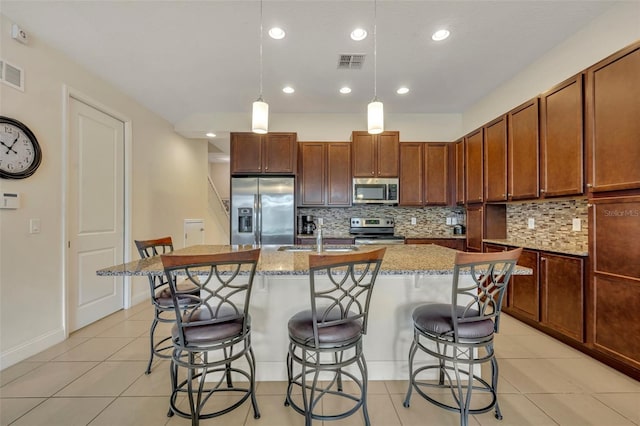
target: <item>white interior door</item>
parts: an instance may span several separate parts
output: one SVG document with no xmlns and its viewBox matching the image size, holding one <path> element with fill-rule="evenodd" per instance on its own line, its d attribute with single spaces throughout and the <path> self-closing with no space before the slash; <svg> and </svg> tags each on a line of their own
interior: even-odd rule
<svg viewBox="0 0 640 426">
<path fill-rule="evenodd" d="M 69 332 L 78 329 L 122 308 L 124 304 L 124 277 L 98 277 L 95 270 L 124 262 L 124 126 L 123 122 L 76 99 L 70 97 L 69 120 L 69 158 L 68 203 L 69 315 Z"/>
<path fill-rule="evenodd" d="M 184 247 L 195 245 L 204 244 L 204 233 L 205 229 L 204 224 L 204 220 L 200 219 L 186 219 L 184 222 Z"/>
</svg>

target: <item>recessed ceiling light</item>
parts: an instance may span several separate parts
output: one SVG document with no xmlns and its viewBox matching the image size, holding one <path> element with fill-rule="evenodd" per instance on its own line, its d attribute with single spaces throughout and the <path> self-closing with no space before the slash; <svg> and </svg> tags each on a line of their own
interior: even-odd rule
<svg viewBox="0 0 640 426">
<path fill-rule="evenodd" d="M 364 40 L 367 36 L 367 31 L 361 28 L 357 28 L 352 31 L 350 35 L 351 39 L 355 41 L 359 41 Z"/>
<path fill-rule="evenodd" d="M 400 95 L 407 94 L 409 92 L 409 88 L 405 87 L 401 87 L 397 89 L 397 94 L 402 94 Z"/>
<path fill-rule="evenodd" d="M 271 38 L 278 40 L 279 40 L 284 38 L 286 34 L 284 30 L 278 27 L 272 27 L 268 32 Z"/>
<path fill-rule="evenodd" d="M 212 132 L 208 132 L 207 134 L 206 132 L 206 136 L 210 138 L 212 138 L 216 137 L 216 134 Z"/>
<path fill-rule="evenodd" d="M 449 37 L 450 33 L 449 31 L 445 29 L 441 29 L 432 34 L 432 39 L 435 41 L 440 41 L 444 40 Z"/>
<path fill-rule="evenodd" d="M 340 88 L 339 91 L 342 94 L 347 94 L 351 93 L 351 88 L 345 86 L 345 87 Z"/>
<path fill-rule="evenodd" d="M 293 87 L 289 86 L 285 86 L 282 90 L 284 93 L 291 94 L 295 92 L 295 89 Z"/>
</svg>

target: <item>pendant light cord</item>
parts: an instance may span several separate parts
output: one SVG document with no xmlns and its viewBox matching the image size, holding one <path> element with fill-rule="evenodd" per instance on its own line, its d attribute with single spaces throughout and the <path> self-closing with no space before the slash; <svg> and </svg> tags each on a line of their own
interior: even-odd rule
<svg viewBox="0 0 640 426">
<path fill-rule="evenodd" d="M 259 98 L 262 102 L 263 88 L 263 1 L 261 0 L 260 3 L 260 47 L 259 51 L 260 63 L 260 77 L 259 81 L 260 89 L 260 94 Z"/>
<path fill-rule="evenodd" d="M 377 99 L 377 0 L 374 0 L 374 101 L 378 100 Z"/>
</svg>

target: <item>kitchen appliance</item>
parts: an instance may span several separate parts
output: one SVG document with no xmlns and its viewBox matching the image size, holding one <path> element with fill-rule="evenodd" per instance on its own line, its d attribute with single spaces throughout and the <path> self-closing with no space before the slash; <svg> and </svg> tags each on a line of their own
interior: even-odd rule
<svg viewBox="0 0 640 426">
<path fill-rule="evenodd" d="M 379 244 L 405 244 L 405 237 L 395 235 L 395 223 L 393 218 L 357 218 L 355 217 L 350 219 L 350 234 L 354 236 L 354 242 L 356 245 Z"/>
<path fill-rule="evenodd" d="M 458 224 L 453 227 L 453 234 L 456 235 L 465 235 L 466 231 L 466 229 L 464 225 Z"/>
<path fill-rule="evenodd" d="M 353 204 L 398 204 L 398 188 L 399 178 L 353 178 Z"/>
<path fill-rule="evenodd" d="M 246 244 L 256 245 L 283 244 L 294 244 L 295 228 L 294 177 L 240 177 L 242 178 L 231 178 L 231 245 Z"/>
<path fill-rule="evenodd" d="M 316 225 L 314 221 L 315 220 L 314 216 L 310 215 L 299 215 L 298 218 L 298 233 L 306 235 L 312 235 L 316 229 Z"/>
</svg>

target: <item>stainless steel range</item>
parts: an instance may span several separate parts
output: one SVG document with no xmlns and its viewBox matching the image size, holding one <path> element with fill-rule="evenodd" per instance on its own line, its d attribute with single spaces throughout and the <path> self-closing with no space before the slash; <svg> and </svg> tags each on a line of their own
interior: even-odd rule
<svg viewBox="0 0 640 426">
<path fill-rule="evenodd" d="M 405 237 L 395 235 L 395 223 L 393 218 L 350 218 L 350 234 L 354 236 L 356 245 L 377 244 L 404 244 Z"/>
</svg>

